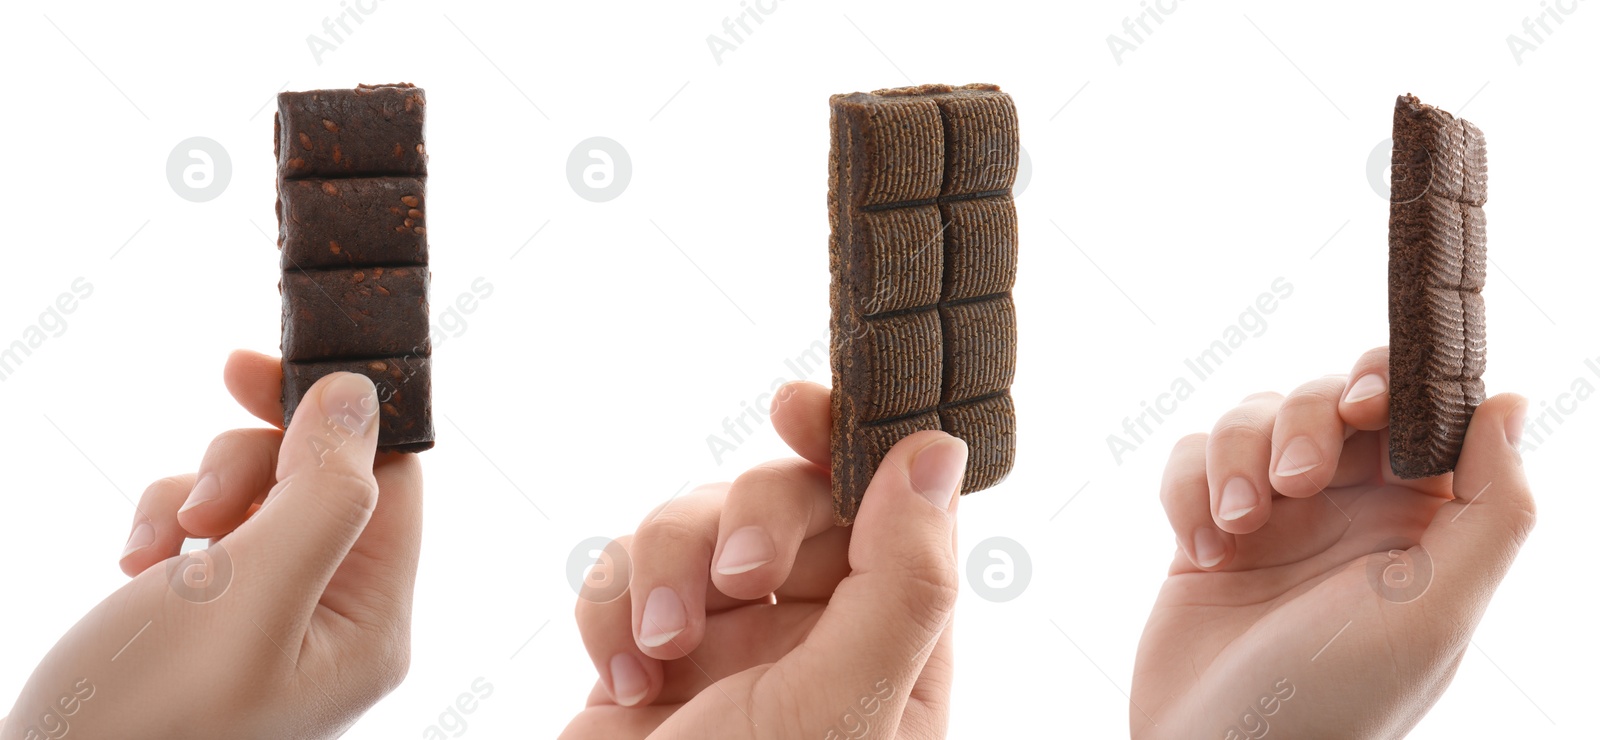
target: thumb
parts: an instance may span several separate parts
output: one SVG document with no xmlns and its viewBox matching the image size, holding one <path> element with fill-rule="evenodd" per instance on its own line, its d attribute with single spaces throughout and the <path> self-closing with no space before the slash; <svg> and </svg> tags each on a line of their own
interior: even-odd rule
<svg viewBox="0 0 1600 740">
<path fill-rule="evenodd" d="M 378 433 L 376 421 L 378 402 L 373 383 L 363 375 L 340 372 L 319 379 L 303 398 L 285 432 L 278 459 L 277 482 L 260 510 L 233 533 L 226 543 L 236 561 L 260 564 L 254 569 L 263 584 L 262 592 L 278 602 L 314 604 L 366 525 L 378 500 L 378 487 L 372 472 Z"/>
<path fill-rule="evenodd" d="M 1434 581 L 1430 589 L 1441 589 L 1448 600 L 1481 604 L 1503 578 L 1535 522 L 1535 506 L 1524 472 L 1518 445 L 1527 406 L 1526 398 L 1504 393 L 1485 401 L 1474 412 L 1452 480 L 1454 499 L 1439 509 L 1420 541 L 1430 560 Z"/>
<path fill-rule="evenodd" d="M 761 697 L 761 691 L 787 692 L 796 686 L 808 687 L 799 715 L 816 719 L 819 733 L 851 712 L 865 712 L 864 702 L 887 705 L 887 717 L 899 717 L 907 696 L 951 617 L 957 596 L 959 579 L 954 548 L 955 508 L 968 454 L 966 443 L 943 432 L 925 431 L 908 436 L 890 449 L 867 488 L 852 531 L 849 549 L 850 575 L 840 583 L 822 616 L 803 643 L 773 667 L 782 679 L 761 681 L 754 706 L 790 705 L 799 699 L 793 695 Z"/>
</svg>

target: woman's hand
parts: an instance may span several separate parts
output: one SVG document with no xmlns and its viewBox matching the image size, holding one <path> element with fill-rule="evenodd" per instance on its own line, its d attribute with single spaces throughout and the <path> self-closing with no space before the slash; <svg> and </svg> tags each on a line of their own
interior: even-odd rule
<svg viewBox="0 0 1600 740">
<path fill-rule="evenodd" d="M 730 483 L 703 487 L 652 511 L 634 535 L 616 541 L 632 572 L 628 590 L 619 595 L 587 589 L 577 608 L 578 624 L 600 677 L 585 709 L 570 723 L 563 738 L 775 738 L 944 737 L 952 675 L 950 624 L 959 581 L 955 553 L 955 509 L 968 451 L 964 443 L 941 432 L 918 432 L 892 447 L 872 481 L 852 527 L 835 526 L 830 488 L 830 399 L 825 387 L 797 382 L 780 391 L 771 416 L 775 429 L 800 457 L 760 465 Z"/>
<path fill-rule="evenodd" d="M 144 492 L 121 566 L 134 578 L 93 609 L 55 645 L 27 682 L 0 734 L 6 740 L 71 737 L 178 738 L 335 738 L 404 677 L 408 668 L 410 611 L 421 527 L 421 474 L 415 455 L 375 454 L 377 397 L 370 380 L 342 372 L 322 379 L 306 394 L 288 429 L 239 429 L 218 436 L 206 452 L 197 472 L 156 481 Z M 278 359 L 237 351 L 229 360 L 224 379 L 241 406 L 268 422 L 282 421 Z M 207 551 L 180 555 L 181 544 L 189 537 L 211 537 Z"/>
<path fill-rule="evenodd" d="M 1389 465 L 1388 351 L 1384 347 L 1363 355 L 1350 375 L 1315 379 L 1285 396 L 1254 394 L 1218 421 L 1212 433 L 1184 437 L 1172 451 L 1160 494 L 1179 546 L 1139 646 L 1130 711 L 1133 734 L 1140 738 L 1201 737 L 1391 738 L 1405 735 L 1447 687 L 1491 596 L 1535 523 L 1534 507 L 1517 448 L 1526 401 L 1510 394 L 1490 398 L 1476 410 L 1454 473 L 1420 480 L 1397 480 Z"/>
</svg>

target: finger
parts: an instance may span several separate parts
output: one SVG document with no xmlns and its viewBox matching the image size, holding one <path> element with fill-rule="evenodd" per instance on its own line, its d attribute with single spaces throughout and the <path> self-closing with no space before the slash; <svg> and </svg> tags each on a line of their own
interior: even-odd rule
<svg viewBox="0 0 1600 740">
<path fill-rule="evenodd" d="M 801 457 L 827 469 L 831 469 L 831 432 L 832 404 L 829 389 L 814 383 L 799 381 L 786 384 L 779 389 L 774 396 L 771 408 L 771 417 L 774 428 L 789 447 Z"/>
<path fill-rule="evenodd" d="M 1499 584 L 1535 523 L 1535 504 L 1524 473 L 1518 444 L 1527 404 L 1523 397 L 1504 393 L 1482 403 L 1473 415 L 1453 477 L 1454 499 L 1440 508 L 1420 541 L 1432 564 L 1433 580 L 1429 593 L 1438 588 L 1448 600 L 1481 611 L 1487 595 Z"/>
<path fill-rule="evenodd" d="M 306 609 L 300 614 L 279 608 L 287 616 L 305 620 L 371 517 L 380 492 L 372 470 L 378 434 L 376 421 L 377 399 L 374 385 L 364 376 L 339 371 L 320 379 L 305 395 L 284 435 L 276 472 L 278 483 L 269 493 L 262 508 L 227 539 L 235 561 L 271 563 L 271 567 L 261 567 L 262 587 L 258 593 L 281 603 L 305 603 Z M 303 628 L 303 621 L 277 625 L 291 629 Z"/>
<path fill-rule="evenodd" d="M 951 619 L 959 584 L 953 541 L 958 492 L 968 456 L 966 444 L 942 432 L 925 431 L 912 434 L 891 448 L 869 484 L 852 530 L 849 559 L 852 569 L 803 643 L 781 660 L 753 686 L 752 707 L 788 707 L 817 725 L 802 728 L 805 734 L 820 734 L 837 709 L 849 706 L 884 682 L 893 687 L 893 695 L 882 700 L 888 718 L 899 718 L 911 688 Z M 789 688 L 798 685 L 811 687 L 802 700 Z M 885 729 L 886 736 L 894 736 L 893 719 Z"/>
<path fill-rule="evenodd" d="M 1174 446 L 1165 469 L 1160 489 L 1160 499 L 1185 559 L 1173 563 L 1171 574 L 1219 568 L 1233 556 L 1236 544 L 1234 535 L 1217 527 L 1213 517 L 1206 471 L 1207 434 L 1193 434 L 1181 438 Z"/>
<path fill-rule="evenodd" d="M 134 521 L 125 548 L 119 559 L 120 568 L 128 576 L 136 576 L 153 565 L 178 554 L 185 539 L 190 536 L 177 521 L 176 513 L 194 484 L 194 475 L 186 474 L 161 479 L 148 486 L 135 509 Z"/>
<path fill-rule="evenodd" d="M 1275 413 L 1283 398 L 1277 393 L 1259 393 L 1251 396 L 1219 419 L 1207 440 L 1206 471 L 1213 519 L 1219 529 L 1236 534 L 1253 532 L 1267 522 L 1270 512 L 1272 488 L 1268 473 L 1272 455 L 1272 431 Z"/>
<path fill-rule="evenodd" d="M 1389 384 L 1389 348 L 1385 346 L 1369 350 L 1359 358 L 1349 375 L 1349 383 L 1339 402 L 1338 412 L 1344 423 L 1362 431 L 1374 431 L 1388 426 Z"/>
<path fill-rule="evenodd" d="M 410 616 L 421 544 L 423 512 L 423 485 L 420 461 L 416 454 L 379 452 L 373 464 L 372 473 L 380 494 L 368 521 L 326 587 L 321 603 L 339 614 L 385 630 L 391 644 L 409 645 Z"/>
<path fill-rule="evenodd" d="M 239 429 L 223 433 L 212 441 L 200 464 L 195 485 L 177 512 L 177 517 L 184 529 L 197 537 L 219 537 L 232 531 L 247 518 L 253 504 L 259 503 L 276 483 L 277 457 L 284 433 L 276 429 Z"/>
<path fill-rule="evenodd" d="M 1343 446 L 1345 425 L 1337 410 L 1346 385 L 1344 376 L 1328 376 L 1301 385 L 1287 396 L 1278 409 L 1272 425 L 1272 456 L 1270 481 L 1273 488 L 1286 496 L 1301 498 L 1312 496 L 1321 491 L 1328 485 L 1336 471 Z"/>
<path fill-rule="evenodd" d="M 280 429 L 284 426 L 283 409 L 281 401 L 282 389 L 282 368 L 278 358 L 247 350 L 236 350 L 228 356 L 224 371 L 224 383 L 230 393 L 243 408 L 253 415 Z"/>
<path fill-rule="evenodd" d="M 737 599 L 755 599 L 774 592 L 787 580 L 803 540 L 834 527 L 830 478 L 827 471 L 804 459 L 790 459 L 772 462 L 750 469 L 733 482 L 722 505 L 717 542 L 711 577 L 718 591 Z"/>
<path fill-rule="evenodd" d="M 708 575 L 717 534 L 718 512 L 727 490 L 719 487 L 703 487 L 662 506 L 637 529 L 631 546 L 632 578 L 631 582 L 633 633 L 640 649 L 647 655 L 662 660 L 678 659 L 696 648 L 704 633 Z"/>
<path fill-rule="evenodd" d="M 595 565 L 596 570 L 605 569 L 602 576 L 586 578 L 575 609 L 575 616 L 582 641 L 600 677 L 600 683 L 612 702 L 625 707 L 644 705 L 654 701 L 664 685 L 661 661 L 646 655 L 639 648 L 634 637 L 631 592 L 625 590 L 618 594 L 611 590 L 631 577 L 627 569 L 631 562 L 632 536 L 624 536 L 609 543 Z"/>
</svg>

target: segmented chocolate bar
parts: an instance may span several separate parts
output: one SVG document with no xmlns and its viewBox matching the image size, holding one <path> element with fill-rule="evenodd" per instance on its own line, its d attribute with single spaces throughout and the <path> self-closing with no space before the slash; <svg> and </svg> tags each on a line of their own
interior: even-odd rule
<svg viewBox="0 0 1600 740">
<path fill-rule="evenodd" d="M 1389 236 L 1390 401 L 1391 465 L 1396 475 L 1407 479 L 1439 475 L 1454 469 L 1472 414 L 1484 398 L 1483 374 L 1486 362 L 1485 314 L 1482 293 L 1487 267 L 1485 216 L 1487 161 L 1483 134 L 1476 126 L 1408 95 L 1398 98 L 1394 117 Z"/>
<path fill-rule="evenodd" d="M 868 484 L 887 450 L 904 436 L 920 430 L 940 429 L 965 440 L 970 451 L 962 493 L 988 488 L 1007 475 L 1014 461 L 1016 420 L 1010 390 L 1015 370 L 1017 327 L 1011 291 L 1016 276 L 1017 222 L 1011 194 L 1020 152 L 1017 117 L 1011 98 L 993 85 L 925 86 L 832 96 L 829 210 L 833 395 L 832 477 L 837 519 L 852 522 Z"/>
<path fill-rule="evenodd" d="M 424 90 L 405 83 L 346 89 L 280 93 L 275 124 L 282 307 L 283 399 L 286 426 L 304 394 L 321 376 L 340 371 L 360 373 L 372 379 L 378 391 L 379 449 L 411 453 L 432 447 L 428 245 L 425 221 L 427 159 L 423 142 Z"/>
</svg>

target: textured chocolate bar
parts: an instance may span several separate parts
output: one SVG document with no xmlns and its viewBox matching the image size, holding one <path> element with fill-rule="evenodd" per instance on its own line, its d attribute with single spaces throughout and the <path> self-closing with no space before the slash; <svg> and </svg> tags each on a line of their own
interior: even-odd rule
<svg viewBox="0 0 1600 740">
<path fill-rule="evenodd" d="M 356 88 L 284 93 L 279 94 L 279 110 L 275 122 L 275 153 L 279 180 L 312 177 L 396 176 L 425 177 L 427 160 L 423 142 L 425 97 L 423 90 L 406 83 L 387 85 L 363 85 Z"/>
<path fill-rule="evenodd" d="M 387 450 L 403 452 L 424 450 L 432 446 L 433 432 L 429 405 L 431 397 L 431 375 L 430 358 L 423 356 L 407 356 L 367 360 L 335 360 L 319 362 L 289 362 L 284 365 L 284 403 L 286 418 L 291 417 L 303 396 L 318 379 L 333 372 L 350 372 L 366 375 L 377 388 L 379 436 Z"/>
<path fill-rule="evenodd" d="M 424 213 L 426 196 L 423 180 L 414 178 L 380 177 L 285 181 L 279 195 L 281 265 L 284 270 L 361 265 L 426 265 L 428 259 Z"/>
<path fill-rule="evenodd" d="M 424 213 L 426 206 L 426 155 L 423 143 L 425 91 L 403 83 L 350 89 L 281 93 L 275 123 L 282 306 L 283 404 L 287 425 L 305 392 L 322 376 L 341 371 L 360 373 L 372 379 L 378 390 L 379 446 L 385 451 L 414 452 L 432 447 L 428 242 Z"/>
<path fill-rule="evenodd" d="M 1015 371 L 1017 324 L 1010 291 L 1016 276 L 1017 219 L 1010 191 L 1016 175 L 1020 148 L 1016 112 L 1010 97 L 992 85 L 926 86 L 833 96 L 831 100 L 830 248 L 833 397 L 832 474 L 836 519 L 852 522 L 868 484 L 889 447 L 915 431 L 941 429 L 970 445 L 963 494 L 993 486 L 1009 472 L 1015 456 L 1015 413 L 1009 390 Z"/>
<path fill-rule="evenodd" d="M 346 358 L 362 358 L 430 353 L 426 267 L 364 267 L 332 270 L 288 271 L 283 274 L 282 289 L 283 319 L 282 350 L 286 361 L 301 361 Z"/>
<path fill-rule="evenodd" d="M 1487 264 L 1485 219 L 1482 207 L 1486 199 L 1487 161 L 1483 133 L 1472 124 L 1408 95 L 1398 98 L 1394 117 L 1389 238 L 1390 399 L 1391 465 L 1397 477 L 1409 479 L 1445 474 L 1455 467 L 1472 413 L 1484 398 L 1483 374 L 1486 362 L 1485 314 L 1482 294 Z"/>
</svg>

